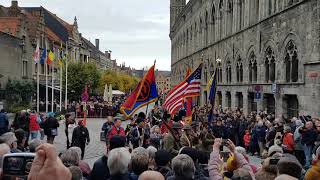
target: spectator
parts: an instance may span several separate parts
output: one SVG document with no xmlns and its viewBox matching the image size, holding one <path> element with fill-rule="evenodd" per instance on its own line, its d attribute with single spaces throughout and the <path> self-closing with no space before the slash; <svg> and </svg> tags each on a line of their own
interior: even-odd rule
<svg viewBox="0 0 320 180">
<path fill-rule="evenodd" d="M 274 145 L 270 147 L 268 151 L 268 157 L 272 157 L 274 154 L 278 153 L 283 154 L 283 150 L 280 146 L 276 145 Z"/>
<path fill-rule="evenodd" d="M 22 152 L 26 152 L 25 144 L 27 139 L 26 136 L 27 136 L 26 132 L 22 129 L 19 129 L 15 130 L 15 135 L 17 139 L 17 149 L 21 151 Z"/>
<path fill-rule="evenodd" d="M 290 154 L 285 154 L 284 156 L 280 158 L 279 162 L 277 163 L 278 175 L 283 175 L 287 176 L 287 177 L 292 179 L 293 178 L 300 179 L 302 174 L 302 167 L 298 160 L 292 155 Z"/>
<path fill-rule="evenodd" d="M 112 127 L 113 125 L 113 121 L 112 123 L 113 119 L 112 116 L 107 116 L 107 120 L 104 124 L 103 123 L 102 130 L 104 133 L 104 137 L 106 138 L 109 131 Z"/>
<path fill-rule="evenodd" d="M 0 136 L 0 143 L 4 143 L 8 145 L 10 148 L 10 152 L 13 153 L 21 152 L 21 151 L 17 149 L 17 139 L 14 133 L 10 132 L 7 132 Z"/>
<path fill-rule="evenodd" d="M 55 137 L 56 136 L 58 135 L 58 129 L 57 129 L 59 126 L 58 120 L 54 117 L 54 113 L 48 113 L 48 119 L 44 122 L 43 127 L 44 125 L 44 131 L 46 136 L 47 134 L 47 143 L 52 144 L 53 144 Z"/>
<path fill-rule="evenodd" d="M 129 179 L 128 172 L 128 166 L 130 162 L 130 155 L 129 151 L 125 148 L 116 148 L 112 150 L 111 150 L 108 157 L 108 162 L 107 162 L 110 173 L 110 177 L 109 180 L 127 180 Z"/>
<path fill-rule="evenodd" d="M 160 133 L 160 129 L 159 126 L 156 125 L 151 128 L 150 141 L 150 145 L 156 147 L 154 148 L 160 149 L 161 141 L 162 141 L 162 137 Z"/>
<path fill-rule="evenodd" d="M 210 154 L 207 152 L 202 151 L 198 151 L 198 157 L 199 169 L 201 172 L 205 177 L 209 177 L 208 165 L 209 157 L 210 159 Z"/>
<path fill-rule="evenodd" d="M 237 146 L 236 149 L 237 153 L 239 153 L 243 155 L 246 160 L 249 164 L 253 172 L 254 173 L 258 172 L 257 171 L 257 169 L 256 165 L 250 163 L 249 157 L 246 152 L 246 149 L 242 148 L 244 147 Z"/>
<path fill-rule="evenodd" d="M 61 180 L 70 180 L 72 177 L 72 175 L 68 169 L 64 166 L 59 158 L 58 158 L 56 150 L 54 146 L 50 144 L 43 144 L 38 147 L 36 154 L 36 156 L 32 164 L 31 170 L 28 176 L 28 180 L 41 180 L 39 179 L 54 180 L 58 179 Z"/>
<path fill-rule="evenodd" d="M 40 126 L 38 120 L 37 114 L 33 113 L 30 113 L 30 114 L 29 118 L 30 116 L 29 128 L 31 136 L 31 140 L 38 138 L 39 130 L 40 130 Z"/>
<path fill-rule="evenodd" d="M 221 174 L 220 169 L 222 168 L 223 164 L 222 160 L 220 158 L 220 148 L 222 141 L 222 139 L 220 138 L 216 138 L 213 146 L 213 150 L 210 155 L 210 158 L 208 166 L 210 167 L 208 167 L 210 178 L 211 179 L 223 180 L 223 174 Z M 240 172 L 235 173 L 238 175 L 240 174 L 238 173 L 243 174 L 245 178 L 247 175 L 247 173 L 239 173 L 241 172 L 246 171 L 244 170 L 248 171 L 252 180 L 254 177 L 254 175 L 252 170 L 248 163 L 243 156 L 243 155 L 236 152 L 235 147 L 231 140 L 228 140 L 228 147 L 233 155 L 236 162 L 235 165 L 236 165 L 235 169 L 241 168 Z"/>
<path fill-rule="evenodd" d="M 29 146 L 29 150 L 31 153 L 35 153 L 37 148 L 38 147 L 42 144 L 43 144 L 41 140 L 37 139 L 34 139 L 30 141 Z"/>
<path fill-rule="evenodd" d="M 251 137 L 249 130 L 245 130 L 245 134 L 243 138 L 244 144 L 247 151 L 249 150 L 249 148 Z"/>
<path fill-rule="evenodd" d="M 312 167 L 308 170 L 304 178 L 306 180 L 316 180 L 320 179 L 320 147 L 318 147 L 316 151 L 316 155 L 314 160 L 313 163 Z"/>
<path fill-rule="evenodd" d="M 192 180 L 194 179 L 195 169 L 196 171 L 195 166 L 193 161 L 192 158 L 185 154 L 181 154 L 172 159 L 172 165 L 173 175 L 166 179 L 169 180 Z"/>
<path fill-rule="evenodd" d="M 266 132 L 267 130 L 262 121 L 263 120 L 259 120 L 261 121 L 258 121 L 258 123 L 256 127 L 256 133 L 259 147 L 260 153 L 259 153 L 261 157 L 263 154 L 263 152 L 265 148 L 265 142 Z M 258 117 L 257 119 L 258 119 L 262 119 Z"/>
<path fill-rule="evenodd" d="M 133 149 L 131 156 L 131 164 L 130 162 L 131 168 L 130 179 L 133 180 L 137 180 L 140 175 L 141 174 L 145 171 L 147 171 L 149 166 L 149 157 L 148 152 L 145 148 L 141 147 L 140 147 Z"/>
<path fill-rule="evenodd" d="M 0 114 L 0 136 L 5 133 L 8 132 L 9 122 L 7 115 L 8 114 L 6 114 L 4 109 L 1 109 Z"/>
<path fill-rule="evenodd" d="M 80 160 L 77 153 L 75 151 L 68 149 L 67 151 L 62 154 L 60 158 L 63 164 L 67 167 L 75 166 L 79 166 L 79 162 Z"/>
<path fill-rule="evenodd" d="M 203 170 L 202 172 L 198 163 L 198 159 L 199 155 L 197 150 L 193 148 L 189 147 L 183 147 L 180 151 L 179 155 L 180 154 L 185 154 L 192 158 L 192 159 L 194 163 L 194 165 L 196 169 L 194 176 L 195 179 L 200 180 L 206 180 L 209 178 L 205 176 Z"/>
<path fill-rule="evenodd" d="M 312 155 L 312 148 L 313 150 L 315 139 L 316 141 L 317 134 L 314 128 L 313 127 L 313 122 L 311 121 L 307 121 L 305 127 L 300 128 L 299 132 L 303 135 L 302 136 L 301 142 L 303 146 L 305 157 L 306 158 L 305 169 L 309 169 L 310 165 L 311 165 Z"/>
<path fill-rule="evenodd" d="M 275 164 L 270 164 L 270 159 L 273 159 L 274 162 L 278 160 L 276 159 L 271 158 L 273 157 L 269 157 L 264 160 L 263 160 L 262 164 L 262 168 L 259 169 L 255 174 L 255 179 L 258 180 L 274 180 L 276 178 L 277 174 L 277 165 Z"/>
<path fill-rule="evenodd" d="M 297 158 L 302 166 L 303 165 L 305 164 L 305 157 L 303 147 L 301 140 L 302 140 L 302 136 L 299 132 L 301 128 L 303 128 L 304 125 L 300 119 L 299 119 L 295 121 L 296 125 L 296 129 L 294 133 L 294 140 L 295 144 L 294 149 L 294 154 Z"/>
<path fill-rule="evenodd" d="M 82 153 L 80 148 L 78 147 L 70 147 L 69 150 L 72 151 L 76 152 L 78 156 L 79 160 L 79 166 L 82 172 L 83 177 L 88 178 L 89 178 L 90 172 L 91 174 L 91 169 L 89 165 L 85 161 L 81 160 L 81 155 Z"/>
<path fill-rule="evenodd" d="M 90 140 L 89 133 L 88 129 L 84 126 L 83 120 L 81 120 L 78 122 L 78 126 L 74 129 L 72 137 L 72 146 L 80 147 L 81 151 L 81 160 L 83 160 L 85 152 L 85 146 L 89 144 Z"/>
<path fill-rule="evenodd" d="M 140 175 L 138 180 L 165 180 L 162 174 L 156 171 L 146 171 L 144 172 Z"/>
<path fill-rule="evenodd" d="M 291 130 L 290 126 L 284 126 L 284 133 L 282 142 L 282 146 L 283 148 L 285 153 L 288 153 L 293 154 L 294 148 L 294 138 L 292 132 L 291 134 Z"/>
<path fill-rule="evenodd" d="M 82 180 L 83 176 L 83 175 L 79 167 L 77 166 L 70 166 L 72 167 L 68 167 L 69 171 L 71 172 L 72 176 L 71 180 Z"/>
<path fill-rule="evenodd" d="M 172 156 L 168 151 L 164 150 L 158 150 L 155 154 L 155 162 L 156 166 L 155 170 L 159 172 L 166 178 L 170 175 L 171 167 L 171 161 L 173 157 Z"/>
<path fill-rule="evenodd" d="M 10 152 L 10 148 L 7 144 L 3 143 L 1 143 L 0 146 L 0 159 L 2 159 L 5 154 L 9 154 Z M 0 161 L 0 168 L 1 166 L 2 168 L 2 163 L 4 162 Z M 0 169 L 0 178 L 1 176 L 2 171 L 1 173 L 1 169 L 1 167 Z"/>
<path fill-rule="evenodd" d="M 149 168 L 147 169 L 151 170 L 155 170 L 154 169 L 156 165 L 155 164 L 154 157 L 155 159 L 155 154 L 157 151 L 157 149 L 155 147 L 151 146 L 150 145 L 147 149 L 149 157 Z"/>
<path fill-rule="evenodd" d="M 93 180 L 104 180 L 109 179 L 110 175 L 110 174 L 107 162 L 108 162 L 108 155 L 106 150 L 106 154 L 104 155 L 94 163 L 93 168 L 90 175 L 90 179 Z M 117 135 L 116 135 L 111 138 L 109 143 L 107 142 L 106 141 L 106 146 L 109 146 L 105 149 L 110 150 L 117 148 L 124 147 L 126 142 L 126 141 L 125 137 Z"/>
<path fill-rule="evenodd" d="M 114 135 L 119 135 L 125 137 L 125 133 L 123 128 L 121 127 L 122 121 L 119 119 L 115 119 L 114 124 L 109 132 L 107 137 L 109 138 L 107 138 L 110 142 L 111 137 L 116 136 Z"/>
</svg>

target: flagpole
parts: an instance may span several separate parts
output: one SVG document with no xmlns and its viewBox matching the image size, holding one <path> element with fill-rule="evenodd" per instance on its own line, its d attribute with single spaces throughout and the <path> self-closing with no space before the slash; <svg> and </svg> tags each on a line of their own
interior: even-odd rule
<svg viewBox="0 0 320 180">
<path fill-rule="evenodd" d="M 52 59 L 53 62 L 51 62 L 52 64 L 52 83 L 51 81 L 52 85 L 51 91 L 52 89 L 51 94 L 51 112 L 54 112 L 54 76 L 55 72 L 54 74 L 54 59 Z M 53 50 L 55 54 L 54 47 L 53 49 Z M 54 43 L 53 44 L 54 46 Z"/>
<path fill-rule="evenodd" d="M 47 49 L 47 43 L 45 39 L 46 56 L 46 58 L 44 63 L 45 65 L 45 79 L 46 83 L 45 81 L 46 87 L 46 104 L 45 102 L 46 106 L 45 104 L 46 108 L 46 114 L 48 111 L 48 71 L 47 56 L 48 58 Z"/>
<path fill-rule="evenodd" d="M 39 76 L 39 72 L 40 68 L 39 69 L 40 63 L 40 54 L 39 52 L 39 57 L 37 63 L 37 113 L 39 113 L 39 107 L 40 93 L 39 94 L 40 89 L 39 80 L 40 82 L 39 78 L 40 80 Z M 37 41 L 37 45 L 39 45 L 39 38 Z M 43 35 L 42 37 L 42 42 L 43 40 Z"/>
<path fill-rule="evenodd" d="M 65 59 L 66 63 L 66 67 L 65 80 L 65 110 L 67 110 L 67 93 L 68 95 L 67 86 L 67 81 L 68 67 L 68 56 L 69 58 L 68 53 L 68 40 L 66 43 L 66 61 Z"/>
<path fill-rule="evenodd" d="M 59 105 L 60 105 L 59 109 L 60 113 L 62 109 L 62 75 L 63 77 L 62 68 L 62 62 L 60 65 L 60 90 Z M 60 56 L 60 53 L 63 54 L 61 53 L 63 52 L 59 52 L 59 58 L 63 58 Z M 62 51 L 62 47 L 60 50 Z"/>
</svg>

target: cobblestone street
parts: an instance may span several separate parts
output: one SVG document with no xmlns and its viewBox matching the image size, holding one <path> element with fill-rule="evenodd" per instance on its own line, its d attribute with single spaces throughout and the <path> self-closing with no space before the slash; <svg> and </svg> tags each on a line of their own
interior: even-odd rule
<svg viewBox="0 0 320 180">
<path fill-rule="evenodd" d="M 100 141 L 100 133 L 103 122 L 104 124 L 104 119 L 99 118 L 95 118 L 93 119 L 88 119 L 87 122 L 87 127 L 89 131 L 90 135 L 90 143 L 86 148 L 84 160 L 92 167 L 95 161 L 101 157 L 104 154 L 105 150 L 105 143 Z M 54 143 L 60 153 L 66 150 L 66 137 L 64 132 L 65 126 L 63 122 L 60 123 L 60 124 L 58 137 L 57 135 Z"/>
<path fill-rule="evenodd" d="M 91 142 L 87 147 L 86 145 L 86 150 L 84 160 L 85 161 L 91 166 L 89 167 L 93 167 L 94 162 L 98 159 L 104 154 L 105 150 L 105 143 L 100 141 L 100 133 L 102 125 L 103 124 L 105 119 L 99 118 L 93 118 L 87 120 L 87 127 L 89 131 L 90 135 Z M 66 150 L 66 138 L 64 133 L 64 129 L 65 129 L 64 123 L 61 122 L 60 125 L 58 137 L 56 137 L 55 142 L 56 143 L 54 143 L 60 153 Z M 260 166 L 261 164 L 261 159 L 256 157 L 257 156 L 251 156 L 250 159 L 251 163 L 256 164 L 254 165 Z M 127 122 L 123 121 L 122 126 L 124 127 L 126 126 Z"/>
</svg>

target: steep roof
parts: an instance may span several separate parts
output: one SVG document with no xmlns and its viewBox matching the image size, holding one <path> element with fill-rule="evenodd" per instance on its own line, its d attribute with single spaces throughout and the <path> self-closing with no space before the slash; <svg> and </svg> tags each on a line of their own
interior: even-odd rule
<svg viewBox="0 0 320 180">
<path fill-rule="evenodd" d="M 17 34 L 18 29 L 19 31 L 19 26 L 21 25 L 21 21 L 19 17 L 0 17 L 0 31 L 10 34 L 14 36 L 18 35 Z"/>
</svg>

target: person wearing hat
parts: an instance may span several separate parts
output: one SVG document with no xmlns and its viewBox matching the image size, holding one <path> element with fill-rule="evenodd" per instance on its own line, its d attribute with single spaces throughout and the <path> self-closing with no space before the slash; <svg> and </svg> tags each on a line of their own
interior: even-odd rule
<svg viewBox="0 0 320 180">
<path fill-rule="evenodd" d="M 192 129 L 191 138 L 192 143 L 194 146 L 198 146 L 199 144 L 199 137 L 201 132 L 200 130 L 199 123 L 195 121 L 194 120 L 191 124 Z"/>
<path fill-rule="evenodd" d="M 199 150 L 201 150 L 207 152 L 211 152 L 212 148 L 212 146 L 214 143 L 215 136 L 210 132 L 212 131 L 209 131 L 208 122 L 208 120 L 204 120 L 202 124 L 201 131 L 199 138 L 200 139 Z"/>
<path fill-rule="evenodd" d="M 137 117 L 139 118 L 136 120 L 137 126 L 132 129 L 130 135 L 130 141 L 132 144 L 134 149 L 135 148 L 143 146 L 145 139 L 145 128 L 144 130 L 145 126 L 144 120 L 145 119 Z"/>
<path fill-rule="evenodd" d="M 180 142 L 180 137 L 182 125 L 180 123 L 176 122 L 173 122 L 171 129 L 169 126 L 169 132 L 165 135 L 163 141 L 165 151 L 166 150 L 172 154 L 172 155 L 176 156 L 178 154 L 180 147 L 181 146 L 179 140 Z"/>
<path fill-rule="evenodd" d="M 183 131 L 181 136 L 180 139 L 180 143 L 182 147 L 192 147 L 193 145 L 191 140 L 193 139 L 191 139 L 192 127 L 190 125 L 186 124 L 183 127 Z"/>
<path fill-rule="evenodd" d="M 81 120 L 78 122 L 78 126 L 74 129 L 72 137 L 72 146 L 80 147 L 81 151 L 81 160 L 83 160 L 85 152 L 85 148 L 86 144 L 89 144 L 90 140 L 89 133 L 88 129 L 84 126 L 83 120 Z"/>
</svg>

